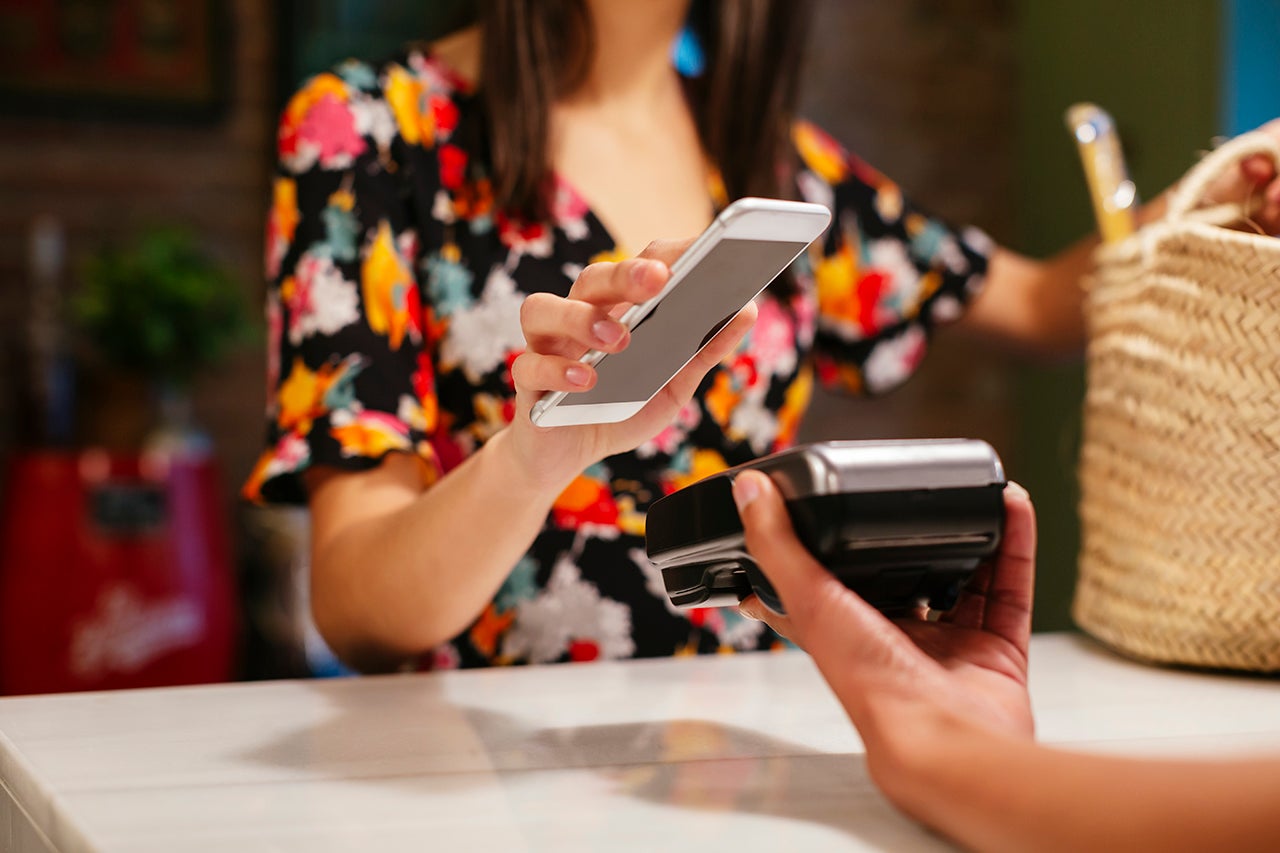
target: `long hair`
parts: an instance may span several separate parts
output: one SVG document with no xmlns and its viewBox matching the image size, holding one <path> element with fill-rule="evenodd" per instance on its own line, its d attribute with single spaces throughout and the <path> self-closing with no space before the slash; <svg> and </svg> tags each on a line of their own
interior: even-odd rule
<svg viewBox="0 0 1280 853">
<path fill-rule="evenodd" d="M 705 71 L 687 82 L 688 95 L 703 149 L 719 171 L 730 200 L 748 195 L 787 196 L 793 157 L 789 137 L 795 113 L 801 62 L 812 0 L 694 0 L 687 20 L 705 53 Z M 552 103 L 582 83 L 594 57 L 593 31 L 586 0 L 483 0 L 479 6 L 483 35 L 482 95 L 486 108 L 495 192 L 499 206 L 536 219 L 545 214 L 550 171 L 549 116 Z"/>
</svg>

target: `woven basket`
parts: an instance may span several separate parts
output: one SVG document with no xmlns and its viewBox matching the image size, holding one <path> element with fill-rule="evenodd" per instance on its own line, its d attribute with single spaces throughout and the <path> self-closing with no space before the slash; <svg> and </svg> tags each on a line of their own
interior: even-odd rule
<svg viewBox="0 0 1280 853">
<path fill-rule="evenodd" d="M 1082 547 L 1073 615 L 1080 627 L 1121 652 L 1153 662 L 1268 672 L 1280 671 L 1280 239 L 1225 228 L 1229 220 L 1242 221 L 1240 208 L 1197 209 L 1209 183 L 1250 155 L 1266 152 L 1280 162 L 1280 147 L 1256 132 L 1231 140 L 1193 168 L 1172 198 L 1166 218 L 1098 251 L 1096 273 L 1086 285 L 1085 311 L 1089 332 L 1084 429 L 1080 464 Z"/>
</svg>

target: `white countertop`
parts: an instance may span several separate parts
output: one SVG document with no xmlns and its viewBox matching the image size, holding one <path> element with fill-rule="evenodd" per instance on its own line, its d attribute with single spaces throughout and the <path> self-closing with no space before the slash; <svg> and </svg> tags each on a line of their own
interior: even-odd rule
<svg viewBox="0 0 1280 853">
<path fill-rule="evenodd" d="M 871 786 L 856 735 L 806 655 L 779 653 L 309 681 L 291 681 L 1 699 L 0 713 L 0 851 L 85 851 L 580 850 L 936 850 L 948 845 L 897 814 Z M 1032 639 L 1032 692 L 1042 740 L 1097 750 L 1168 754 L 1280 752 L 1280 680 L 1158 670 L 1121 660 L 1075 634 L 1049 634 Z"/>
</svg>

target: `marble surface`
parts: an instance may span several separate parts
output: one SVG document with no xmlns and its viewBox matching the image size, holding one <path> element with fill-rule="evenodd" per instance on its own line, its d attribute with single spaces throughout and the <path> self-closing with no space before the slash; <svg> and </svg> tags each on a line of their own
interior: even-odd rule
<svg viewBox="0 0 1280 853">
<path fill-rule="evenodd" d="M 949 846 L 896 813 L 870 784 L 858 738 L 806 655 L 785 653 L 312 681 L 297 681 L 0 699 L 0 851 L 112 851 L 687 850 L 946 850 Z M 1075 634 L 1050 634 L 1033 638 L 1032 691 L 1042 740 L 1095 750 L 1158 755 L 1280 751 L 1280 681 L 1171 671 L 1125 662 Z"/>
</svg>

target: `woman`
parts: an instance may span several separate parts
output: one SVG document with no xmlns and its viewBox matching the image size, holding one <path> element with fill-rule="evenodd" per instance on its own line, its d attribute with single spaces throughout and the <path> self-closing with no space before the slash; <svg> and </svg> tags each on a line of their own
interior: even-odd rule
<svg viewBox="0 0 1280 853">
<path fill-rule="evenodd" d="M 766 621 L 807 648 L 861 735 L 871 777 L 899 809 L 972 850 L 1272 850 L 1280 827 L 1280 758 L 1165 761 L 1085 754 L 1043 746 L 1035 741 L 1027 677 L 1035 551 L 1035 517 L 1028 494 L 1014 483 L 1006 488 L 1006 535 L 995 563 L 980 569 L 954 609 L 939 621 L 906 619 L 889 622 L 812 560 L 794 534 L 779 493 L 759 471 L 736 476 L 733 488 L 750 550 L 780 596 L 788 616 L 775 615 L 754 595 L 742 603 L 743 613 Z"/>
<path fill-rule="evenodd" d="M 384 669 L 415 661 L 438 667 L 658 655 L 772 647 L 778 639 L 762 625 L 723 611 L 676 612 L 642 551 L 643 518 L 648 502 L 695 479 L 791 443 L 815 378 L 858 391 L 883 392 L 907 377 L 919 361 L 933 326 L 960 316 L 982 332 L 1057 349 L 1077 348 L 1082 336 L 1077 279 L 1089 260 L 1089 242 L 1041 264 L 1000 249 L 974 230 L 955 231 L 915 209 L 891 183 L 793 115 L 808 3 L 776 1 L 493 0 L 482 4 L 478 26 L 378 68 L 351 62 L 309 81 L 286 108 L 279 134 L 280 168 L 268 233 L 270 445 L 245 489 L 253 500 L 308 501 L 312 518 L 311 596 L 316 625 L 339 656 L 360 669 Z M 822 200 L 834 208 L 837 222 L 806 259 L 764 297 L 742 314 L 638 416 L 610 426 L 537 429 L 527 416 L 543 391 L 588 389 L 595 373 L 575 360 L 588 347 L 617 352 L 628 343 L 616 313 L 660 290 L 681 244 L 649 244 L 659 236 L 698 234 L 729 199 L 752 194 Z M 702 75 L 682 78 L 669 61 L 670 46 L 686 22 L 704 46 Z"/>
</svg>

